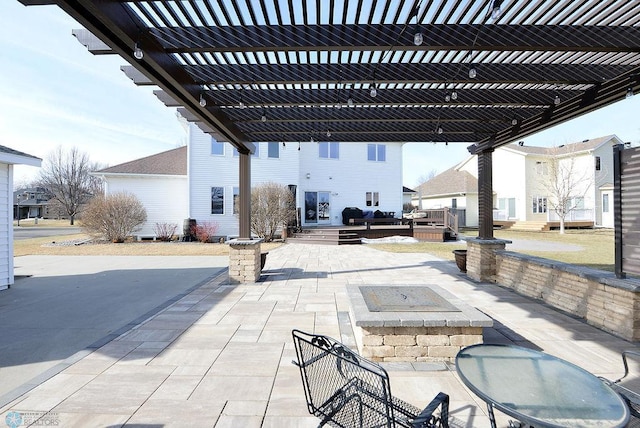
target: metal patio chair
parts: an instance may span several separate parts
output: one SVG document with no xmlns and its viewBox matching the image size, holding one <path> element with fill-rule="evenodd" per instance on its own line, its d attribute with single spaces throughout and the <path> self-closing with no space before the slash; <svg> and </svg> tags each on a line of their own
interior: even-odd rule
<svg viewBox="0 0 640 428">
<path fill-rule="evenodd" d="M 422 410 L 392 396 L 388 374 L 380 365 L 363 358 L 338 341 L 326 336 L 310 334 L 294 329 L 292 333 L 298 361 L 292 361 L 300 370 L 309 412 L 321 419 L 319 426 L 327 425 L 344 428 L 361 427 L 401 427 L 418 428 L 449 427 L 448 420 L 449 395 L 441 392 Z M 439 406 L 441 411 L 435 413 Z"/>
<path fill-rule="evenodd" d="M 624 368 L 624 375 L 619 379 L 612 381 L 601 377 L 601 379 L 619 394 L 627 404 L 630 412 L 630 418 L 626 428 L 640 428 L 640 394 L 632 390 L 628 385 L 624 385 L 624 381 L 629 374 L 628 356 L 632 356 L 640 360 L 640 352 L 627 350 L 622 352 L 622 357 Z"/>
</svg>

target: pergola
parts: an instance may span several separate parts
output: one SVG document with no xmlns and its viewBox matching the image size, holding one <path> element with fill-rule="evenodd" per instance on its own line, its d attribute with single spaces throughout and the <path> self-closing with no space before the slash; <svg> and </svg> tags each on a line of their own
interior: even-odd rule
<svg viewBox="0 0 640 428">
<path fill-rule="evenodd" d="M 18 0 L 25 5 L 56 4 L 87 29 L 73 32 L 94 54 L 118 54 L 131 65 L 122 68 L 136 84 L 160 87 L 156 94 L 166 105 L 178 107 L 183 116 L 219 140 L 231 143 L 240 152 L 240 238 L 250 238 L 250 155 L 256 141 L 300 142 L 321 141 L 356 142 L 423 142 L 467 144 L 470 153 L 478 155 L 479 187 L 479 238 L 493 238 L 492 152 L 495 148 L 632 95 L 640 89 L 640 1 L 616 0 L 186 0 Z"/>
</svg>

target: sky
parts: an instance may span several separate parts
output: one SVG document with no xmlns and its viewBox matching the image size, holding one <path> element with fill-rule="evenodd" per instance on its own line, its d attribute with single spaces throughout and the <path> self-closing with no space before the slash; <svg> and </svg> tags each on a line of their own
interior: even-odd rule
<svg viewBox="0 0 640 428">
<path fill-rule="evenodd" d="M 56 6 L 25 7 L 16 0 L 1 0 L 0 6 L 0 144 L 44 159 L 60 145 L 65 149 L 75 147 L 88 154 L 92 162 L 114 165 L 175 148 L 186 143 L 186 133 L 176 117 L 176 109 L 165 107 L 151 92 L 153 88 L 137 87 L 119 68 L 126 62 L 116 55 L 94 56 L 72 36 L 71 31 L 81 26 Z M 626 142 L 640 143 L 640 97 L 636 96 L 523 139 L 526 145 L 549 147 L 614 134 Z M 415 188 L 421 178 L 433 172 L 440 173 L 469 157 L 466 143 L 435 144 L 431 143 L 408 143 L 403 147 L 403 185 Z M 27 166 L 15 166 L 14 183 L 23 183 L 36 177 L 39 168 Z"/>
</svg>

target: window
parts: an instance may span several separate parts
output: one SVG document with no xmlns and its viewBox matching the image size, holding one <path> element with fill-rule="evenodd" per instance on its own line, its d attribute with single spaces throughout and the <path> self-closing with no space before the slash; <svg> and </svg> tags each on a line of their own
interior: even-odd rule
<svg viewBox="0 0 640 428">
<path fill-rule="evenodd" d="M 319 157 L 327 159 L 339 159 L 339 142 L 318 142 L 319 150 Z"/>
<path fill-rule="evenodd" d="M 548 167 L 547 162 L 536 161 L 536 170 L 537 174 L 542 175 L 548 175 Z"/>
<path fill-rule="evenodd" d="M 367 144 L 367 155 L 369 161 L 377 161 L 382 162 L 386 161 L 386 145 L 382 144 Z"/>
<path fill-rule="evenodd" d="M 547 198 L 545 197 L 533 197 L 532 212 L 535 213 L 546 213 L 547 211 Z"/>
<path fill-rule="evenodd" d="M 596 156 L 595 159 L 595 169 L 596 171 L 600 171 L 601 169 L 601 158 L 598 156 Z"/>
<path fill-rule="evenodd" d="M 366 206 L 379 206 L 379 193 L 377 192 L 366 192 Z"/>
<path fill-rule="evenodd" d="M 604 213 L 608 213 L 610 208 L 609 207 L 609 194 L 606 194 L 606 193 L 602 195 L 602 212 Z"/>
<path fill-rule="evenodd" d="M 255 147 L 255 152 L 251 155 L 259 158 L 259 150 L 260 146 L 259 143 L 254 143 Z M 233 156 L 235 157 L 239 157 L 239 153 L 237 149 L 237 148 L 233 147 Z"/>
<path fill-rule="evenodd" d="M 573 197 L 569 199 L 567 210 L 574 209 L 580 210 L 585 208 L 584 197 Z"/>
<path fill-rule="evenodd" d="M 233 214 L 238 214 L 239 212 L 239 187 L 233 187 Z"/>
<path fill-rule="evenodd" d="M 268 157 L 271 158 L 279 158 L 279 148 L 280 146 L 278 142 L 269 142 L 268 145 Z"/>
<path fill-rule="evenodd" d="M 224 187 L 211 187 L 211 214 L 224 214 Z"/>
<path fill-rule="evenodd" d="M 224 155 L 224 143 L 216 141 L 215 139 L 211 138 L 211 155 L 225 156 Z"/>
</svg>

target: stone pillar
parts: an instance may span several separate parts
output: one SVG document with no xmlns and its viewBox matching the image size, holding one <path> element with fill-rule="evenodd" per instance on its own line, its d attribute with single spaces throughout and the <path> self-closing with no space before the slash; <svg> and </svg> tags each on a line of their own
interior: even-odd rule
<svg viewBox="0 0 640 428">
<path fill-rule="evenodd" d="M 230 249 L 229 252 L 229 281 L 231 284 L 246 283 L 251 283 L 255 282 L 259 279 L 261 271 L 261 245 L 262 239 L 234 239 L 229 242 Z"/>
<path fill-rule="evenodd" d="M 470 278 L 476 281 L 495 283 L 497 271 L 496 262 L 496 256 L 495 252 L 499 250 L 504 250 L 506 244 L 511 243 L 509 240 L 495 239 L 476 239 L 467 239 L 467 261 L 466 259 L 467 274 Z"/>
</svg>

